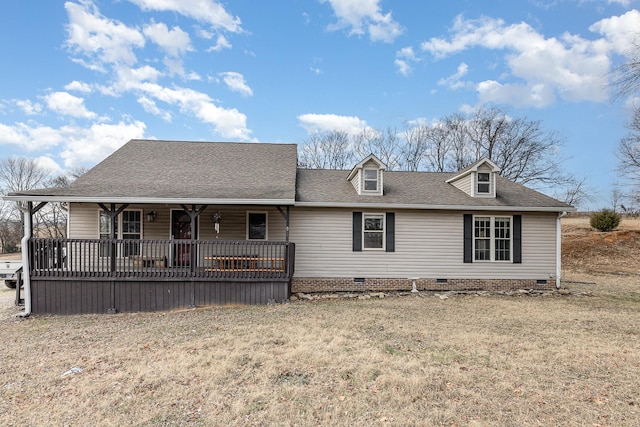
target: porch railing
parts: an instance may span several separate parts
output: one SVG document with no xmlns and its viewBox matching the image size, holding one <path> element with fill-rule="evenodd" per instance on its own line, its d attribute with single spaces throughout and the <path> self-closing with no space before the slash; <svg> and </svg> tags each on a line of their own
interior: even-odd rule
<svg viewBox="0 0 640 427">
<path fill-rule="evenodd" d="M 64 239 L 32 238 L 29 242 L 30 270 L 32 277 L 91 277 L 174 278 L 247 279 L 283 279 L 292 277 L 294 267 L 295 245 L 290 242 L 250 241 L 166 240 L 90 239 Z"/>
</svg>

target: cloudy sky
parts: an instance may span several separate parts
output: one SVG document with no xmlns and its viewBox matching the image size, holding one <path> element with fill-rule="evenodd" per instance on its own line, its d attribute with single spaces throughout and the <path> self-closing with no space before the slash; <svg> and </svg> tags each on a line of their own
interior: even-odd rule
<svg viewBox="0 0 640 427">
<path fill-rule="evenodd" d="M 625 129 L 633 99 L 615 99 L 608 84 L 640 31 L 640 0 L 450 0 L 446 2 L 371 0 L 226 0 L 77 0 L 68 2 L 26 0 L 1 2 L 0 9 L 0 141 L 1 157 L 20 156 L 37 158 L 56 174 L 77 166 L 91 166 L 132 138 L 301 143 L 313 132 L 338 129 L 353 132 L 366 128 L 400 127 L 412 120 L 433 120 L 492 102 L 514 116 L 542 121 L 544 128 L 561 133 L 565 143 L 559 155 L 566 158 L 566 169 L 586 178 L 604 206 L 616 177 L 614 149 Z"/>
</svg>

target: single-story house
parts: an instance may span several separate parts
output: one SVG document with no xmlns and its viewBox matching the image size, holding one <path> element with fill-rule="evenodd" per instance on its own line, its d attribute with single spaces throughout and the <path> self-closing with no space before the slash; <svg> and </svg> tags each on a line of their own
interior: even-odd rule
<svg viewBox="0 0 640 427">
<path fill-rule="evenodd" d="M 257 304 L 287 301 L 293 292 L 389 290 L 434 290 L 548 288 L 560 285 L 560 218 L 573 207 L 500 176 L 500 168 L 489 159 L 482 159 L 455 173 L 389 171 L 376 156 L 370 155 L 348 170 L 321 170 L 298 168 L 296 144 L 283 144 L 132 140 L 67 187 L 20 192 L 5 196 L 6 200 L 27 202 L 23 258 L 25 266 L 25 313 L 78 313 L 163 310 L 217 304 Z M 64 202 L 68 210 L 67 239 L 34 238 L 31 228 L 33 214 L 48 202 Z"/>
</svg>

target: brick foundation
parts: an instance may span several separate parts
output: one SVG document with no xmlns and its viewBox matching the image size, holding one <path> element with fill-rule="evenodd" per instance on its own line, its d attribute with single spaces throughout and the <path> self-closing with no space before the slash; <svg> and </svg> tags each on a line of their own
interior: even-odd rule
<svg viewBox="0 0 640 427">
<path fill-rule="evenodd" d="M 370 291 L 396 291 L 411 290 L 413 285 L 413 279 L 379 278 L 356 279 L 352 278 L 292 278 L 292 293 L 301 292 L 305 293 L 322 292 L 347 292 Z M 475 290 L 498 291 L 521 289 L 555 289 L 555 279 L 544 279 L 544 284 L 538 284 L 538 280 L 534 279 L 448 279 L 444 280 L 432 278 L 420 278 L 415 281 L 417 290 L 441 291 L 458 290 Z"/>
</svg>

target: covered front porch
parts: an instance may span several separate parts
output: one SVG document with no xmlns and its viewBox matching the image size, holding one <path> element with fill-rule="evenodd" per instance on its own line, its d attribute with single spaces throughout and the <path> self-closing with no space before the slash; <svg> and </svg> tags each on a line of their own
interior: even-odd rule
<svg viewBox="0 0 640 427">
<path fill-rule="evenodd" d="M 289 209 L 285 206 L 219 206 L 205 205 L 70 203 L 69 238 L 58 239 L 31 237 L 25 248 L 28 254 L 32 312 L 58 314 L 105 313 L 170 310 L 215 305 L 280 303 L 288 300 L 295 261 L 295 245 L 289 241 Z M 38 206 L 30 206 L 31 216 L 35 213 Z"/>
</svg>

